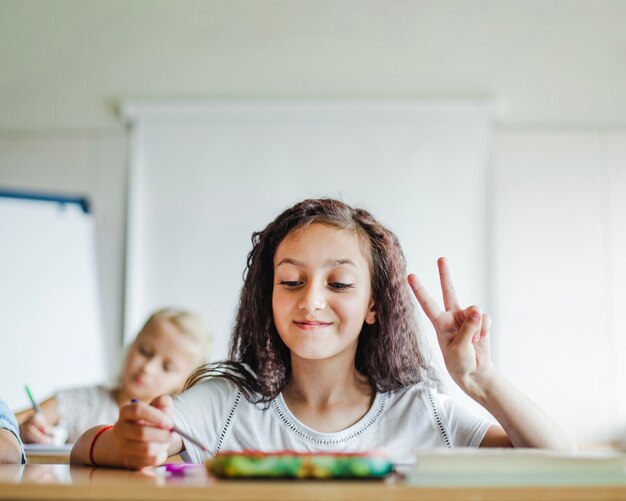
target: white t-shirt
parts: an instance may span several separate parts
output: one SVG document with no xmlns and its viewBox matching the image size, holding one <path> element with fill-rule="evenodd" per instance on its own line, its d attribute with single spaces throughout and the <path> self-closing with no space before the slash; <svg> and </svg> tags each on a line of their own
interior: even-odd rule
<svg viewBox="0 0 626 501">
<path fill-rule="evenodd" d="M 103 386 L 93 386 L 68 389 L 59 391 L 56 395 L 59 417 L 58 427 L 64 428 L 68 435 L 66 443 L 74 443 L 82 433 L 91 427 L 101 424 L 113 424 L 117 421 L 119 414 L 119 408 L 113 394 L 112 390 Z"/>
<path fill-rule="evenodd" d="M 415 462 L 415 449 L 429 447 L 478 447 L 491 423 L 472 414 L 455 401 L 431 388 L 420 384 L 401 390 L 377 394 L 369 411 L 358 422 L 344 430 L 332 433 L 322 433 L 305 426 L 290 412 L 281 393 L 266 407 L 249 403 L 233 383 L 222 378 L 213 378 L 194 386 L 174 399 L 174 421 L 177 426 L 209 447 L 213 454 L 223 451 L 261 450 L 267 452 L 290 450 L 301 452 L 354 452 L 385 451 L 390 459 L 396 464 L 410 464 Z M 201 463 L 210 456 L 191 443 L 183 439 L 185 450 L 182 455 L 187 462 Z"/>
</svg>

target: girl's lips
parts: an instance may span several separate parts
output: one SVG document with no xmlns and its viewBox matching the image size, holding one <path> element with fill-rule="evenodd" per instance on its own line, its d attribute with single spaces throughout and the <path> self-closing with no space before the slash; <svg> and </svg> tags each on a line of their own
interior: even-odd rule
<svg viewBox="0 0 626 501">
<path fill-rule="evenodd" d="M 311 330 L 326 327 L 332 325 L 332 322 L 310 321 L 294 321 L 294 322 L 299 328 L 304 329 Z"/>
</svg>

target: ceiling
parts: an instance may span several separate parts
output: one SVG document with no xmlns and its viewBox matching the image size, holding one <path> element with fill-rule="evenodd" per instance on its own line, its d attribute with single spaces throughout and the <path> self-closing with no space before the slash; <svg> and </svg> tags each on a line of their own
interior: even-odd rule
<svg viewBox="0 0 626 501">
<path fill-rule="evenodd" d="M 494 99 L 498 123 L 506 125 L 626 126 L 626 0 L 219 0 L 0 0 L 0 131 L 20 131 L 119 128 L 123 126 L 118 109 L 123 100 L 161 101 L 304 100 L 484 99 Z"/>
</svg>

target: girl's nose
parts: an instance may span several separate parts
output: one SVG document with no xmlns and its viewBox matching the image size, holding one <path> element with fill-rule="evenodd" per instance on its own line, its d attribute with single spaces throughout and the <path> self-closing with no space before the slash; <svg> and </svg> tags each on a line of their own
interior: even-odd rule
<svg viewBox="0 0 626 501">
<path fill-rule="evenodd" d="M 145 374 L 147 374 L 153 372 L 155 368 L 158 364 L 159 362 L 156 357 L 152 357 L 144 362 L 144 363 L 141 367 L 141 371 Z"/>
<path fill-rule="evenodd" d="M 326 303 L 322 287 L 312 284 L 304 288 L 302 296 L 299 303 L 299 308 L 311 313 L 317 310 L 325 309 Z"/>
</svg>

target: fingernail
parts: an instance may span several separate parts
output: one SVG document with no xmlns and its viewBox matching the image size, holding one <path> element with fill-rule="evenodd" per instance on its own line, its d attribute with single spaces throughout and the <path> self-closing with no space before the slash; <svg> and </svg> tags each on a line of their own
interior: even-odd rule
<svg viewBox="0 0 626 501">
<path fill-rule="evenodd" d="M 470 315 L 471 319 L 475 321 L 479 320 L 481 316 L 476 310 L 472 310 L 470 313 Z"/>
</svg>

